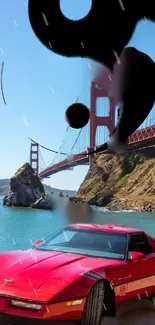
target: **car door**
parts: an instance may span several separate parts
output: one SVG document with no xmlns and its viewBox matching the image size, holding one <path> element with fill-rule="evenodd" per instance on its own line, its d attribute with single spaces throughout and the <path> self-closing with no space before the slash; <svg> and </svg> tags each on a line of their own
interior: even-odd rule
<svg viewBox="0 0 155 325">
<path fill-rule="evenodd" d="M 154 250 L 149 241 L 146 235 L 142 232 L 143 233 L 131 234 L 130 233 L 129 240 L 128 253 L 131 252 L 135 251 L 136 252 L 140 252 L 144 254 L 144 257 L 141 258 L 136 260 L 128 260 L 128 268 L 127 266 L 128 271 L 131 275 L 131 279 L 128 283 L 128 288 L 127 290 L 129 295 L 132 296 L 138 295 L 139 297 L 144 295 L 148 296 L 150 292 L 155 292 L 155 254 Z"/>
<path fill-rule="evenodd" d="M 119 301 L 123 301 L 125 297 L 128 299 L 132 299 L 138 296 L 140 300 L 141 296 L 147 295 L 151 292 L 155 292 L 155 254 L 154 250 L 151 245 L 148 241 L 146 236 L 143 232 L 139 233 L 132 233 L 128 235 L 128 240 L 127 257 L 126 261 L 116 268 L 110 272 L 115 284 L 115 293 Z M 142 258 L 135 260 L 128 260 L 129 252 L 133 252 L 132 251 L 136 252 L 140 252 L 144 254 Z"/>
</svg>

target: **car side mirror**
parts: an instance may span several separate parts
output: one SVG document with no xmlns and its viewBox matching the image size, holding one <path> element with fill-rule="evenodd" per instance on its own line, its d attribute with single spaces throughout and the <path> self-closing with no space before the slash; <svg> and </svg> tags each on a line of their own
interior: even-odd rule
<svg viewBox="0 0 155 325">
<path fill-rule="evenodd" d="M 34 243 L 33 247 L 36 247 L 44 241 L 42 240 L 38 240 Z"/>
<path fill-rule="evenodd" d="M 130 251 L 132 252 L 129 252 L 128 256 L 128 260 L 134 261 L 138 260 L 146 258 L 145 257 L 145 255 L 143 253 L 134 251 Z"/>
</svg>

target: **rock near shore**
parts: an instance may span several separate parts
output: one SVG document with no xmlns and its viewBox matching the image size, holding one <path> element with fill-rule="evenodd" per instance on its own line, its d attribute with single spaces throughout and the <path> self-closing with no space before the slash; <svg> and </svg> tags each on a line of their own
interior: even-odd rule
<svg viewBox="0 0 155 325">
<path fill-rule="evenodd" d="M 52 206 L 45 194 L 44 188 L 43 185 L 37 175 L 32 168 L 29 163 L 25 163 L 22 167 L 19 168 L 15 174 L 10 180 L 10 192 L 4 197 L 3 204 L 5 206 L 31 207 L 33 208 L 44 209 L 52 209 Z"/>
</svg>

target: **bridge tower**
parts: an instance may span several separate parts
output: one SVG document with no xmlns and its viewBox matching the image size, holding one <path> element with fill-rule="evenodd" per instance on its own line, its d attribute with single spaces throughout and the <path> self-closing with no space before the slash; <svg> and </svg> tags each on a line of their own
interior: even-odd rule
<svg viewBox="0 0 155 325">
<path fill-rule="evenodd" d="M 90 147 L 87 149 L 90 151 L 94 150 L 96 146 L 96 130 L 98 126 L 105 126 L 108 128 L 109 132 L 109 136 L 110 136 L 114 129 L 115 125 L 115 107 L 113 102 L 111 98 L 109 101 L 110 101 L 109 114 L 108 116 L 96 116 L 96 106 L 97 98 L 105 98 L 107 97 L 107 93 L 103 88 L 99 88 L 94 81 L 91 83 L 91 87 L 90 110 Z M 93 155 L 92 155 L 90 156 L 89 157 L 90 164 L 93 158 Z"/>
<path fill-rule="evenodd" d="M 32 168 L 33 168 L 36 173 L 37 175 L 39 171 L 39 144 L 37 143 L 32 143 L 31 141 L 30 154 L 30 164 Z"/>
</svg>

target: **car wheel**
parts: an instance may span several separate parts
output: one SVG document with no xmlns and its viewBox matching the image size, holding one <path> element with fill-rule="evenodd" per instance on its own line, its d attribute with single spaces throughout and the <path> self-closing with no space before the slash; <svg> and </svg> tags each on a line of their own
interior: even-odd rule
<svg viewBox="0 0 155 325">
<path fill-rule="evenodd" d="M 100 325 L 101 323 L 103 309 L 104 299 L 104 282 L 102 281 L 100 281 L 95 284 L 94 284 L 89 293 L 87 297 L 83 312 L 81 323 L 81 325 Z"/>
</svg>

